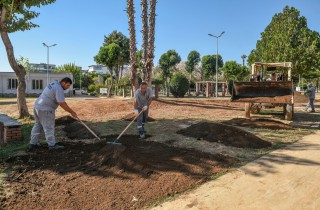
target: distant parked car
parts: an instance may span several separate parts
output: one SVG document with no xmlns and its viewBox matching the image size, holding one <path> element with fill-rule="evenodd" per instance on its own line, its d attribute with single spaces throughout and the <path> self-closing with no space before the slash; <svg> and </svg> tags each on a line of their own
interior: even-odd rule
<svg viewBox="0 0 320 210">
<path fill-rule="evenodd" d="M 78 89 L 80 88 L 74 88 L 73 90 L 73 94 L 75 94 L 80 95 L 85 93 L 85 91 L 83 90 Z"/>
</svg>

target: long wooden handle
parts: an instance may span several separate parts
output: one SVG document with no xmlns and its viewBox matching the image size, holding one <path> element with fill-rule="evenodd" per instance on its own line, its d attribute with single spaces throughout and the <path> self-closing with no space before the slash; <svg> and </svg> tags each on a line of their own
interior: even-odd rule
<svg viewBox="0 0 320 210">
<path fill-rule="evenodd" d="M 94 135 L 97 139 L 101 140 L 100 137 L 99 137 L 86 125 L 83 121 L 78 118 L 79 121 L 86 127 L 89 132 L 90 130 L 90 133 Z"/>
<path fill-rule="evenodd" d="M 141 112 L 135 117 L 134 118 L 130 123 L 122 132 L 116 139 L 116 141 L 120 139 L 120 138 L 124 133 L 136 119 L 140 116 L 143 111 L 142 109 Z"/>
</svg>

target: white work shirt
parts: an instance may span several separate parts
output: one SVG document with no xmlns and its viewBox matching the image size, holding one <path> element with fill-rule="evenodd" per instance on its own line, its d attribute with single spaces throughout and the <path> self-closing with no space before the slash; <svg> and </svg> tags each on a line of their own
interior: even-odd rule
<svg viewBox="0 0 320 210">
<path fill-rule="evenodd" d="M 60 82 L 53 82 L 47 86 L 36 101 L 35 104 L 35 108 L 39 110 L 48 111 L 53 111 L 57 109 L 59 105 L 58 103 L 66 102 L 65 101 L 65 99 L 64 90 L 61 85 Z"/>
</svg>

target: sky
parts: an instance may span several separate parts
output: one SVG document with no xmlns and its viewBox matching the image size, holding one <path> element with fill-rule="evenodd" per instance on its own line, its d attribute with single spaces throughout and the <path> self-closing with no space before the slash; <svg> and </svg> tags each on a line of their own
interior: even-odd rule
<svg viewBox="0 0 320 210">
<path fill-rule="evenodd" d="M 286 5 L 294 7 L 300 11 L 300 15 L 306 17 L 310 29 L 320 32 L 320 0 L 314 0 L 158 0 L 156 11 L 157 15 L 156 20 L 155 55 L 154 64 L 157 65 L 161 55 L 171 49 L 176 50 L 181 57 L 182 61 L 186 61 L 189 52 L 196 49 L 202 56 L 216 54 L 217 48 L 217 39 L 207 34 L 219 35 L 222 31 L 226 31 L 219 39 L 218 47 L 219 53 L 222 57 L 224 62 L 233 60 L 242 63 L 241 55 L 249 55 L 251 50 L 255 49 L 256 43 L 261 37 L 260 35 L 271 21 L 274 14 L 282 12 Z M 104 40 L 104 36 L 108 36 L 114 30 L 121 32 L 129 38 L 127 13 L 125 12 L 126 6 L 126 0 L 58 0 L 53 4 L 34 9 L 40 13 L 39 17 L 32 21 L 40 26 L 29 31 L 17 32 L 9 34 L 16 58 L 23 57 L 28 59 L 30 63 L 47 63 L 47 48 L 42 43 L 49 45 L 58 44 L 49 50 L 49 63 L 58 66 L 69 63 L 73 63 L 85 70 L 91 65 L 95 64 L 93 57 L 97 54 Z M 136 12 L 136 29 L 137 49 L 141 49 L 141 16 L 140 1 L 134 0 Z M 0 46 L 0 72 L 13 72 L 9 64 L 4 46 L 1 41 Z"/>
</svg>

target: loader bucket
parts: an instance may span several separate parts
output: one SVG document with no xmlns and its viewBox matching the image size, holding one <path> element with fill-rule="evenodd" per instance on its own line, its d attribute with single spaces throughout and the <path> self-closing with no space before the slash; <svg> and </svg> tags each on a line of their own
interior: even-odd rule
<svg viewBox="0 0 320 210">
<path fill-rule="evenodd" d="M 234 82 L 232 94 L 231 101 L 243 102 L 258 103 L 270 103 L 289 104 L 293 104 L 293 90 L 292 81 L 267 81 L 265 82 Z"/>
</svg>

